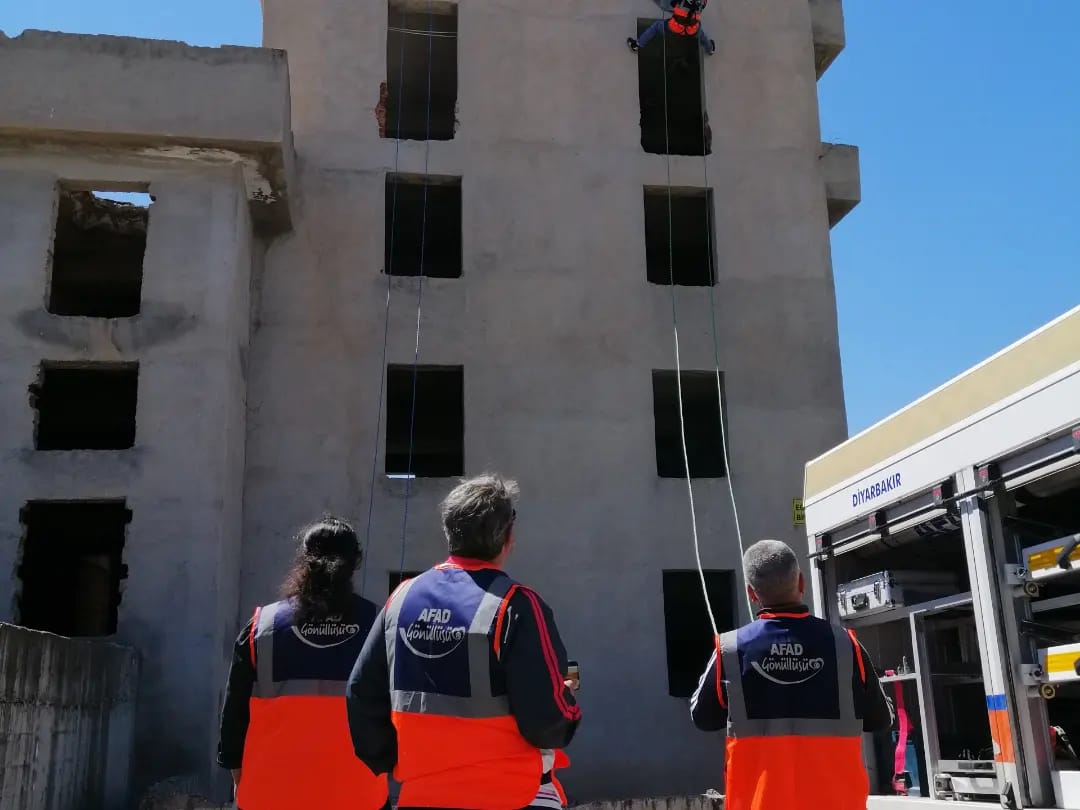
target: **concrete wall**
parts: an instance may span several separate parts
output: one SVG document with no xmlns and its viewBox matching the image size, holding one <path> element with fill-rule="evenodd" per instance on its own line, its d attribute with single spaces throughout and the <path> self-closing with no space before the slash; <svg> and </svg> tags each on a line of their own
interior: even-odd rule
<svg viewBox="0 0 1080 810">
<path fill-rule="evenodd" d="M 584 715 L 566 782 L 577 799 L 699 792 L 722 782 L 722 740 L 690 728 L 687 701 L 667 696 L 661 571 L 694 567 L 685 482 L 656 477 L 650 371 L 673 368 L 670 290 L 646 283 L 641 187 L 667 183 L 666 159 L 640 149 L 637 62 L 625 45 L 637 18 L 657 13 L 649 0 L 552 1 L 535 7 L 460 0 L 458 133 L 452 142 L 401 143 L 398 170 L 463 176 L 464 276 L 424 282 L 421 362 L 465 364 L 466 472 L 494 468 L 519 477 L 523 493 L 511 573 L 538 588 L 553 606 L 570 654 L 582 663 Z M 395 143 L 379 139 L 375 109 L 386 68 L 386 4 L 374 3 L 361 14 L 346 0 L 265 0 L 265 43 L 289 51 L 295 136 L 303 200 L 294 231 L 268 249 L 251 357 L 241 620 L 254 604 L 271 599 L 293 553 L 291 532 L 326 508 L 365 523 L 373 450 L 384 441 L 375 433 L 387 281 L 383 268 L 384 175 L 395 168 Z M 717 312 L 720 363 L 727 381 L 733 475 L 746 540 L 776 536 L 803 548 L 791 519 L 791 500 L 801 493 L 801 464 L 846 435 L 818 120 L 810 8 L 806 0 L 738 0 L 711 4 L 704 19 L 719 52 L 704 64 L 714 151 L 710 158 L 672 157 L 674 184 L 703 186 L 705 167 L 716 194 Z M 400 554 L 404 483 L 385 479 L 380 456 L 376 480 L 367 595 L 380 600 Z M 725 481 L 695 482 L 704 563 L 709 568 L 734 569 L 740 556 Z M 420 480 L 413 486 L 406 537 L 406 568 L 424 568 L 445 553 L 435 509 L 450 480 Z M 684 369 L 713 369 L 708 289 L 677 289 Z M 388 362 L 412 362 L 418 281 L 393 280 Z"/>
<path fill-rule="evenodd" d="M 0 234 L 4 271 L 0 276 L 0 411 L 0 430 L 0 619 L 18 619 L 16 571 L 22 535 L 18 509 L 29 499 L 125 499 L 133 513 L 122 556 L 129 569 L 120 604 L 117 639 L 138 648 L 144 661 L 139 690 L 135 788 L 173 773 L 210 773 L 218 707 L 237 613 L 244 436 L 243 424 L 252 228 L 240 172 L 183 161 L 167 166 L 154 162 L 100 163 L 84 153 L 38 158 L 31 154 L 0 154 Z M 53 316 L 44 310 L 55 206 L 57 181 L 142 181 L 157 199 L 150 208 L 140 316 L 109 320 Z M 33 448 L 34 415 L 26 392 L 42 361 L 138 361 L 140 365 L 135 447 L 124 451 L 37 452 Z"/>
<path fill-rule="evenodd" d="M 99 640 L 72 640 L 0 623 L 0 798 L 4 807 L 25 810 L 79 810 L 83 808 L 122 810 L 127 806 L 139 657 L 134 650 Z"/>
<path fill-rule="evenodd" d="M 104 149 L 117 149 L 166 160 L 182 157 L 242 166 L 257 222 L 271 232 L 289 227 L 288 186 L 292 171 L 288 64 L 284 52 L 248 47 L 203 48 L 178 42 L 106 36 L 89 36 L 30 30 L 13 39 L 0 34 L 0 140 L 23 149 L 32 145 L 68 143 Z"/>
</svg>

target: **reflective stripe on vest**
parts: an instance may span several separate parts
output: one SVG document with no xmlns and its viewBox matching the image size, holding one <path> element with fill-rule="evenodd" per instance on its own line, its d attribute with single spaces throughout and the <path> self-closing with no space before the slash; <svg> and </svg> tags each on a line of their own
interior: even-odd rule
<svg viewBox="0 0 1080 810">
<path fill-rule="evenodd" d="M 388 602 L 384 615 L 393 722 L 397 732 L 398 758 L 393 776 L 401 783 L 400 806 L 466 807 L 481 810 L 501 810 L 529 805 L 540 789 L 542 773 L 547 765 L 559 766 L 559 754 L 541 751 L 523 738 L 512 715 L 507 694 L 498 694 L 495 639 L 491 636 L 506 602 L 517 586 L 507 575 L 497 572 L 486 590 L 473 577 L 474 572 L 443 564 L 405 583 Z"/>
<path fill-rule="evenodd" d="M 294 810 L 299 807 L 316 807 L 320 810 L 377 810 L 385 804 L 388 794 L 387 776 L 376 776 L 354 754 L 346 717 L 344 694 L 346 681 L 377 611 L 372 603 L 355 596 L 348 621 L 297 627 L 294 605 L 286 600 L 259 608 L 250 638 L 256 673 L 250 704 L 250 721 L 246 735 L 237 803 L 245 810 Z"/>
<path fill-rule="evenodd" d="M 282 601 L 260 608 L 254 634 L 256 678 L 252 694 L 254 698 L 272 698 L 298 696 L 343 696 L 347 674 L 342 678 L 292 678 L 275 676 L 275 627 L 280 624 L 282 632 L 291 633 L 296 639 L 295 643 L 304 645 L 304 652 L 308 655 L 342 655 L 355 659 L 366 636 L 359 625 L 340 625 L 344 638 L 340 641 L 317 646 L 302 637 L 292 620 L 293 608 L 288 602 Z M 338 647 L 355 648 L 348 651 L 337 651 Z"/>
<path fill-rule="evenodd" d="M 469 718 L 493 718 L 509 714 L 508 697 L 492 695 L 490 673 L 490 656 L 493 644 L 489 634 L 503 601 L 515 584 L 508 576 L 496 577 L 489 589 L 485 592 L 466 632 L 465 643 L 467 643 L 470 696 L 463 697 L 423 691 L 400 689 L 396 677 L 396 650 L 398 641 L 400 610 L 417 579 L 410 580 L 401 587 L 386 612 L 387 655 L 393 711 L 430 714 Z"/>
<path fill-rule="evenodd" d="M 832 629 L 836 664 L 836 679 L 838 710 L 836 717 L 808 718 L 753 718 L 749 716 L 744 694 L 743 675 L 738 645 L 738 630 L 726 632 L 720 636 L 721 669 L 727 678 L 728 738 L 796 736 L 835 737 L 861 737 L 863 723 L 856 715 L 854 696 L 851 688 L 854 660 L 854 649 L 851 637 L 841 628 L 831 625 Z"/>
<path fill-rule="evenodd" d="M 866 810 L 869 783 L 862 757 L 862 722 L 856 715 L 854 642 L 843 629 L 805 614 L 763 614 L 756 622 L 719 637 L 719 670 L 726 679 L 729 726 L 726 745 L 725 804 L 726 810 L 823 810 Z"/>
</svg>

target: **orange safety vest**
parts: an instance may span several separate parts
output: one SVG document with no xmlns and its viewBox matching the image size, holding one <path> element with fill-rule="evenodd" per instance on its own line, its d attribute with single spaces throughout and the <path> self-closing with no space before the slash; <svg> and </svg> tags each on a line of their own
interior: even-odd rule
<svg viewBox="0 0 1080 810">
<path fill-rule="evenodd" d="M 668 27 L 674 33 L 681 36 L 694 36 L 699 32 L 701 16 L 700 12 L 691 12 L 680 6 L 675 6 L 672 11 L 672 16 L 668 21 Z"/>
<path fill-rule="evenodd" d="M 528 806 L 536 796 L 545 773 L 566 803 L 565 794 L 553 771 L 570 763 L 563 751 L 540 750 L 522 738 L 505 694 L 496 694 L 491 677 L 492 652 L 498 660 L 500 631 L 510 597 L 521 587 L 503 573 L 496 577 L 485 592 L 460 565 L 448 561 L 402 584 L 390 599 L 385 612 L 387 649 L 393 724 L 397 732 L 398 758 L 394 776 L 401 784 L 398 807 L 453 807 L 471 810 L 504 810 Z"/>
<path fill-rule="evenodd" d="M 384 806 L 388 796 L 387 776 L 375 776 L 354 754 L 347 720 L 345 694 L 347 678 L 366 638 L 375 610 L 372 604 L 367 625 L 332 622 L 314 626 L 296 627 L 293 605 L 286 600 L 256 609 L 249 646 L 257 675 L 250 703 L 250 719 L 244 747 L 237 806 L 246 810 L 296 810 L 301 807 L 322 810 L 375 810 Z"/>
<path fill-rule="evenodd" d="M 862 758 L 862 721 L 857 715 L 852 683 L 855 666 L 865 683 L 865 665 L 853 633 L 804 613 L 760 613 L 758 621 L 721 635 L 717 641 L 717 686 L 720 702 L 728 708 L 725 810 L 866 810 L 870 784 Z M 726 700 L 721 685 L 722 678 L 727 685 Z"/>
</svg>

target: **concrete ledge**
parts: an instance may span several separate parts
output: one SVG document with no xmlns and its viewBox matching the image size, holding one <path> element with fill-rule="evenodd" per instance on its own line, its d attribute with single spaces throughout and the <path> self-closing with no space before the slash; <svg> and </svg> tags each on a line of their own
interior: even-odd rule
<svg viewBox="0 0 1080 810">
<path fill-rule="evenodd" d="M 825 188 L 828 206 L 829 226 L 834 226 L 850 212 L 861 200 L 861 179 L 858 147 L 844 144 L 822 143 L 822 149 L 819 157 Z"/>
<path fill-rule="evenodd" d="M 810 6 L 817 78 L 820 78 L 844 48 L 846 43 L 842 0 L 809 0 Z"/>
<path fill-rule="evenodd" d="M 288 190 L 293 163 L 288 64 L 284 51 L 249 47 L 196 48 L 180 42 L 106 36 L 77 35 L 29 30 L 12 39 L 0 34 L 0 143 L 7 148 L 32 148 L 38 146 L 88 147 L 172 159 L 238 162 L 243 168 L 256 221 L 277 231 L 290 226 Z"/>
</svg>

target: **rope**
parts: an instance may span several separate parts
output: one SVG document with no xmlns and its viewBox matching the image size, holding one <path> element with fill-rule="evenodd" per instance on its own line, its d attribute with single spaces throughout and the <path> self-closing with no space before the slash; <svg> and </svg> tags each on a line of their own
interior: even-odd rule
<svg viewBox="0 0 1080 810">
<path fill-rule="evenodd" d="M 398 27 L 388 26 L 388 31 L 412 35 L 440 38 L 457 38 L 457 33 L 453 32 L 439 31 L 427 31 L 412 29 Z"/>
<path fill-rule="evenodd" d="M 684 412 L 676 287 L 674 280 L 672 188 L 671 169 L 669 113 L 667 85 L 668 81 L 667 52 L 667 26 L 660 34 L 663 45 L 663 99 L 665 138 L 665 163 L 667 178 L 668 252 L 676 377 L 680 435 L 690 512 L 694 555 L 708 617 L 714 636 L 719 637 L 719 631 L 708 589 L 701 554 L 692 479 L 689 465 Z M 717 381 L 718 401 L 725 468 L 725 475 L 730 482 L 730 466 L 728 462 L 725 431 L 723 421 L 723 397 L 721 384 L 715 323 L 715 307 L 713 307 L 713 331 L 715 370 Z M 705 101 L 703 96 L 702 104 L 703 154 L 705 134 Z M 709 258 L 711 263 L 711 222 L 707 222 L 707 230 L 710 248 Z M 736 516 L 736 524 L 741 557 L 742 541 Z M 703 155 L 706 168 L 705 184 L 708 190 L 707 167 L 707 155 Z M 710 284 L 710 301 L 714 300 L 711 291 Z M 746 602 L 750 608 L 749 595 Z M 706 219 L 709 212 L 706 205 Z"/>
<path fill-rule="evenodd" d="M 399 579 L 404 577 L 409 509 L 409 504 L 413 478 L 412 472 L 418 372 L 421 335 L 424 260 L 426 247 L 426 233 L 428 190 L 429 186 L 428 177 L 430 158 L 431 100 L 432 82 L 433 48 L 434 37 L 429 37 L 426 107 L 423 200 L 419 265 L 413 369 L 406 486 L 402 523 L 399 571 Z M 432 0 L 427 0 L 428 26 L 431 30 L 433 23 L 433 9 Z"/>
<path fill-rule="evenodd" d="M 712 238 L 713 230 L 712 207 L 708 204 L 705 211 L 708 258 L 710 263 L 711 277 L 708 292 L 709 299 L 715 375 L 717 387 L 722 450 L 725 464 L 725 477 L 731 505 L 740 557 L 738 578 L 743 584 L 742 591 L 746 600 L 749 618 L 753 619 L 755 611 L 746 589 L 745 574 L 742 569 L 741 560 L 745 550 L 734 489 L 727 438 L 727 427 L 724 415 L 724 395 L 721 376 L 718 343 L 718 335 L 716 313 L 715 290 L 717 280 Z M 706 113 L 708 109 L 707 84 L 704 73 L 704 59 L 702 59 L 701 95 L 703 164 L 704 183 L 708 196 L 711 192 L 708 169 Z M 714 202 L 710 196 L 709 202 Z M 704 577 L 702 572 L 703 588 Z"/>
<path fill-rule="evenodd" d="M 373 520 L 373 511 L 382 421 L 382 415 L 386 384 L 386 365 L 393 271 L 394 245 L 396 234 L 396 215 L 399 177 L 400 139 L 404 92 L 405 37 L 402 37 L 399 53 L 399 76 L 398 91 L 400 95 L 396 119 L 393 184 L 389 254 L 386 270 L 387 281 L 386 288 L 381 363 L 379 369 L 380 382 L 377 409 L 377 416 L 370 481 L 366 525 L 363 548 L 363 559 L 366 560 L 370 545 Z M 361 567 L 360 595 L 364 596 L 369 565 L 365 563 Z"/>
</svg>

